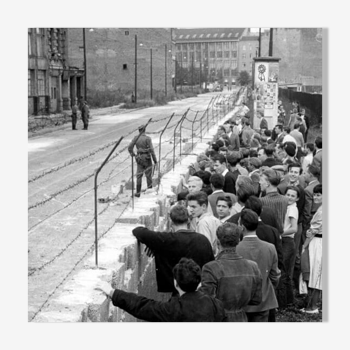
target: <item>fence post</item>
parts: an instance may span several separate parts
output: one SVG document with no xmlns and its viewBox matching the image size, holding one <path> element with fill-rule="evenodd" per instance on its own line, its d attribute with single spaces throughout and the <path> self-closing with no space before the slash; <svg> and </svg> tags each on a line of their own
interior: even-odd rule
<svg viewBox="0 0 350 350">
<path fill-rule="evenodd" d="M 95 174 L 94 181 L 94 191 L 95 199 L 94 197 L 95 215 L 95 262 L 97 268 L 98 266 L 98 237 L 97 212 L 97 178 L 99 173 L 117 147 L 118 147 L 123 138 L 123 135 L 117 142 L 107 157 L 101 165 L 97 170 Z"/>
<path fill-rule="evenodd" d="M 176 125 L 174 131 L 174 138 L 173 136 L 174 141 L 173 154 L 173 170 L 174 172 L 175 162 L 175 147 L 176 149 L 175 140 L 175 136 L 177 128 L 180 123 L 185 116 L 187 114 L 184 114 L 180 119 Z"/>
<path fill-rule="evenodd" d="M 188 113 L 190 109 L 189 107 L 188 109 L 185 113 L 181 121 L 180 126 L 180 165 L 181 163 L 182 147 L 182 125 L 184 120 L 185 120 Z"/>
<path fill-rule="evenodd" d="M 168 121 L 162 131 L 159 138 L 159 150 L 158 167 L 158 187 L 157 194 L 158 194 L 160 183 L 160 171 L 161 153 L 161 142 L 162 136 L 168 125 L 175 114 L 175 111 L 170 117 Z"/>
<path fill-rule="evenodd" d="M 194 119 L 192 123 L 192 151 L 193 151 L 194 146 L 193 141 L 194 137 L 193 136 L 194 136 L 193 127 L 194 129 L 194 124 L 196 120 L 197 116 L 199 112 L 200 111 L 197 111 Z"/>
<path fill-rule="evenodd" d="M 132 178 L 132 210 L 134 210 L 134 163 L 133 159 L 134 157 L 132 152 L 131 162 Z M 134 147 L 136 144 L 136 143 L 141 135 L 141 133 L 139 133 L 134 143 Z M 146 124 L 145 126 L 145 130 L 152 119 L 151 117 Z"/>
</svg>

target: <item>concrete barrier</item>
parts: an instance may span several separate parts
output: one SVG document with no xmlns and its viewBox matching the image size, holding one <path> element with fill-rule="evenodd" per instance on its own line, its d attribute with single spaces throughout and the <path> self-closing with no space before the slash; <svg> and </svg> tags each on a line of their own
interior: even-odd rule
<svg viewBox="0 0 350 350">
<path fill-rule="evenodd" d="M 157 300 L 169 300 L 170 294 L 166 293 L 158 293 L 155 275 L 155 266 L 154 259 L 147 256 L 144 251 L 144 246 L 138 242 L 132 234 L 132 230 L 141 224 L 157 231 L 165 231 L 168 224 L 168 213 L 170 206 L 170 200 L 174 199 L 179 190 L 181 175 L 188 175 L 188 168 L 190 164 L 195 162 L 198 154 L 206 151 L 208 147 L 208 141 L 211 141 L 217 130 L 218 125 L 214 125 L 203 137 L 202 142 L 198 139 L 192 155 L 187 156 L 177 163 L 174 170 L 163 175 L 157 194 L 155 190 L 148 191 L 134 202 L 134 210 L 128 208 L 118 220 L 117 224 L 99 241 L 99 267 L 95 268 L 95 257 L 93 253 L 84 263 L 84 267 L 78 271 L 71 279 L 62 286 L 62 290 L 56 293 L 57 297 L 51 299 L 50 304 L 43 309 L 35 318 L 34 322 L 131 322 L 140 321 L 118 308 L 114 307 L 110 301 L 99 292 L 94 289 L 99 281 L 108 281 L 113 287 L 136 293 Z M 235 113 L 236 108 L 219 121 L 220 126 Z"/>
</svg>

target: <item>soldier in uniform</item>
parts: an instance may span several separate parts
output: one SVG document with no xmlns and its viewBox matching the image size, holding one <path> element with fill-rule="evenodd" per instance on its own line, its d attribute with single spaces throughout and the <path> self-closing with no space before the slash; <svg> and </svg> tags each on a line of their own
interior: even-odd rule
<svg viewBox="0 0 350 350">
<path fill-rule="evenodd" d="M 76 103 L 72 106 L 72 130 L 78 130 L 76 129 L 77 117 L 78 107 Z"/>
<path fill-rule="evenodd" d="M 145 134 L 145 126 L 143 125 L 139 127 L 139 139 L 136 135 L 128 146 L 128 150 L 131 156 L 135 156 L 137 164 L 137 175 L 136 173 L 137 181 L 137 185 L 135 197 L 140 197 L 141 190 L 142 184 L 142 177 L 144 172 L 146 177 L 147 183 L 147 188 L 152 188 L 152 158 L 155 165 L 157 163 L 157 159 L 153 147 L 152 141 L 150 137 Z M 137 152 L 136 157 L 134 151 L 134 146 L 136 146 Z"/>
<path fill-rule="evenodd" d="M 83 104 L 81 113 L 82 115 L 82 119 L 84 126 L 83 130 L 88 130 L 89 118 L 89 112 L 90 114 L 89 108 L 86 101 L 84 101 Z"/>
</svg>

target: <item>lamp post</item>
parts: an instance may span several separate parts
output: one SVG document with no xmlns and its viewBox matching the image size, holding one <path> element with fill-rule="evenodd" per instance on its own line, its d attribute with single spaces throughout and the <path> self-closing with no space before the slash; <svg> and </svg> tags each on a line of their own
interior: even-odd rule
<svg viewBox="0 0 350 350">
<path fill-rule="evenodd" d="M 165 44 L 165 96 L 167 96 L 167 44 Z"/>
<path fill-rule="evenodd" d="M 150 97 L 152 101 L 153 98 L 153 94 L 152 79 L 152 48 L 150 48 Z"/>
<path fill-rule="evenodd" d="M 273 55 L 273 28 L 270 28 L 270 33 L 269 48 L 269 56 L 272 57 Z"/>
<path fill-rule="evenodd" d="M 85 28 L 83 28 L 83 37 L 84 55 L 84 99 L 86 102 L 87 98 L 87 80 L 86 63 L 86 45 L 85 32 Z"/>
<path fill-rule="evenodd" d="M 137 35 L 135 35 L 135 79 L 134 84 L 135 94 L 135 98 L 134 100 L 136 105 L 137 101 Z"/>
</svg>

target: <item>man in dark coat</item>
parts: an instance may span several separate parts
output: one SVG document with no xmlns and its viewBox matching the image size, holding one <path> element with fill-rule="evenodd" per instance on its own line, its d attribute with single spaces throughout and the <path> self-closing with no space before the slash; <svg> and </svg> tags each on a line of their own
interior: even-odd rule
<svg viewBox="0 0 350 350">
<path fill-rule="evenodd" d="M 77 119 L 78 105 L 75 103 L 72 107 L 72 130 L 77 130 L 76 127 Z"/>
<path fill-rule="evenodd" d="M 225 179 L 223 190 L 225 192 L 236 194 L 235 185 L 236 180 L 239 174 L 238 171 L 235 173 L 230 172 L 228 168 L 227 167 L 226 158 L 223 154 L 219 154 L 214 157 L 213 158 L 213 166 L 216 173 L 219 174 L 223 175 Z"/>
<path fill-rule="evenodd" d="M 238 245 L 236 249 L 237 253 L 247 259 L 255 261 L 258 265 L 262 275 L 262 302 L 258 305 L 246 306 L 245 309 L 248 318 L 248 322 L 268 322 L 269 310 L 277 308 L 278 304 L 274 289 L 278 284 L 281 273 L 278 267 L 278 261 L 276 249 L 272 244 L 265 242 L 259 239 L 256 234 L 256 230 L 258 226 L 258 215 L 250 209 L 243 209 L 240 220 L 243 230 L 243 240 Z"/>
<path fill-rule="evenodd" d="M 90 113 L 89 108 L 86 101 L 83 101 L 82 109 L 81 111 L 82 119 L 84 126 L 83 130 L 88 130 L 89 119 L 89 115 Z"/>
<path fill-rule="evenodd" d="M 145 172 L 147 183 L 147 188 L 152 188 L 152 169 L 153 167 L 152 162 L 152 158 L 155 165 L 157 164 L 157 159 L 153 148 L 152 139 L 145 134 L 145 126 L 143 125 L 139 127 L 139 135 L 135 136 L 129 145 L 128 150 L 131 156 L 136 158 L 137 166 L 137 172 L 136 176 L 137 180 L 136 191 L 135 197 L 140 197 L 142 185 L 142 177 Z M 135 155 L 134 150 L 135 145 L 137 149 L 137 154 Z"/>
<path fill-rule="evenodd" d="M 158 292 L 168 293 L 172 293 L 176 294 L 177 292 L 174 286 L 172 270 L 182 257 L 191 258 L 201 267 L 208 262 L 214 260 L 212 247 L 207 237 L 202 234 L 187 229 L 188 217 L 188 210 L 184 207 L 175 205 L 171 208 L 170 217 L 173 227 L 172 232 L 162 232 L 152 231 L 144 227 L 136 227 L 133 231 L 133 235 L 151 251 L 155 258 Z"/>
<path fill-rule="evenodd" d="M 218 228 L 217 232 L 219 253 L 215 260 L 204 265 L 202 269 L 202 279 L 200 291 L 217 298 L 223 302 L 228 322 L 247 322 L 247 317 L 243 309 L 247 305 L 258 305 L 262 300 L 262 276 L 257 264 L 253 261 L 242 258 L 236 251 L 236 247 L 239 242 L 240 228 L 235 224 L 226 222 Z"/>
<path fill-rule="evenodd" d="M 180 295 L 172 297 L 168 302 L 162 302 L 156 301 L 128 292 L 123 291 L 119 289 L 113 289 L 109 283 L 100 281 L 96 289 L 101 291 L 112 300 L 113 305 L 121 308 L 135 317 L 146 321 L 155 322 L 222 322 L 226 320 L 224 308 L 221 301 L 196 290 L 201 280 L 201 269 L 192 259 L 182 258 L 176 265 L 173 270 L 175 287 Z"/>
</svg>

